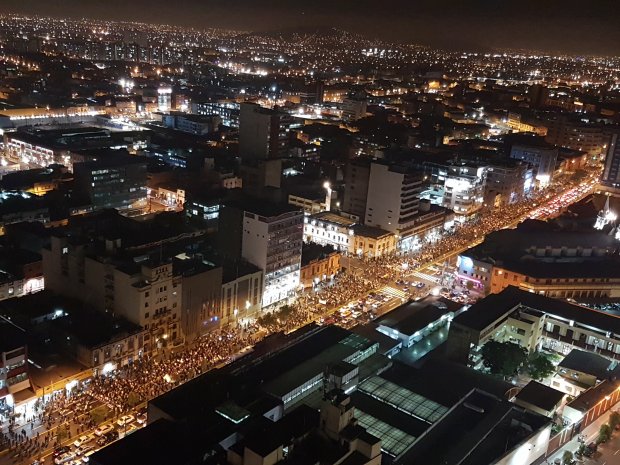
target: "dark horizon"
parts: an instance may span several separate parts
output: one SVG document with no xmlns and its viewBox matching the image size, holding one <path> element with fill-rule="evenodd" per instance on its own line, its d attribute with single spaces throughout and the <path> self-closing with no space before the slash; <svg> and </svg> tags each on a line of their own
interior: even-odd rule
<svg viewBox="0 0 620 465">
<path fill-rule="evenodd" d="M 263 31 L 304 27 L 337 27 L 368 36 L 387 40 L 428 45 L 432 47 L 468 50 L 481 49 L 520 49 L 577 54 L 620 55 L 620 13 L 611 0 L 597 0 L 596 5 L 574 0 L 547 0 L 543 6 L 532 0 L 498 2 L 486 0 L 446 0 L 442 2 L 394 0 L 388 4 L 363 0 L 333 2 L 317 0 L 304 4 L 281 0 L 232 0 L 225 4 L 209 0 L 109 0 L 105 2 L 93 0 L 3 0 L 3 12 L 56 17 L 65 17 L 167 24 L 204 28 L 210 27 L 251 31 Z"/>
</svg>

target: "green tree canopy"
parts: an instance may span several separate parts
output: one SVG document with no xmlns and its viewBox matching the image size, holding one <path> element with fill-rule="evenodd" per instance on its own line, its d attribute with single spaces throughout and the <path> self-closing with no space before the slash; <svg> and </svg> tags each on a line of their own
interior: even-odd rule
<svg viewBox="0 0 620 465">
<path fill-rule="evenodd" d="M 602 424 L 599 431 L 598 442 L 601 443 L 607 442 L 611 437 L 612 431 L 611 427 L 607 424 Z"/>
<path fill-rule="evenodd" d="M 528 364 L 528 373 L 532 378 L 537 380 L 541 380 L 551 375 L 555 372 L 555 367 L 546 355 L 540 353 L 536 353 L 529 359 Z"/>
<path fill-rule="evenodd" d="M 527 360 L 527 353 L 525 349 L 514 343 L 510 342 L 505 342 L 489 341 L 481 348 L 481 356 L 483 361 L 483 365 L 493 374 L 497 374 L 506 377 L 514 376 L 525 363 Z"/>
</svg>

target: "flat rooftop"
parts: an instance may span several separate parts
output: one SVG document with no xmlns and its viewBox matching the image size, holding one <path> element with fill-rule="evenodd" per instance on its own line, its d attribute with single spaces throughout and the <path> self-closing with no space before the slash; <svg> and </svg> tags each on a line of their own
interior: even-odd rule
<svg viewBox="0 0 620 465">
<path fill-rule="evenodd" d="M 393 235 L 393 233 L 389 231 L 376 227 L 359 224 L 355 224 L 352 228 L 354 230 L 354 234 L 359 236 L 368 237 L 376 239 L 391 235 Z"/>
<path fill-rule="evenodd" d="M 309 216 L 309 223 L 313 220 L 319 221 L 323 221 L 338 225 L 342 227 L 348 228 L 353 226 L 356 222 L 350 219 L 333 212 L 329 211 L 326 211 L 318 213 Z"/>
<path fill-rule="evenodd" d="M 620 316 L 615 315 L 568 302 L 525 291 L 513 286 L 510 286 L 498 294 L 492 294 L 479 301 L 468 309 L 457 316 L 452 322 L 477 330 L 482 330 L 498 319 L 522 306 L 525 311 L 529 309 L 552 315 L 568 321 L 574 321 L 604 331 L 610 331 L 620 335 Z"/>
<path fill-rule="evenodd" d="M 561 402 L 565 395 L 563 392 L 557 390 L 533 380 L 532 380 L 516 394 L 516 399 L 540 408 L 546 411 L 551 411 Z"/>
<path fill-rule="evenodd" d="M 388 327 L 396 330 L 403 334 L 411 336 L 425 328 L 431 323 L 441 319 L 445 315 L 455 312 L 461 308 L 463 305 L 442 297 L 428 296 L 419 301 L 410 301 L 396 308 L 373 322 L 374 324 Z"/>
<path fill-rule="evenodd" d="M 426 434 L 396 462 L 397 464 L 418 465 L 476 465 L 494 463 L 532 436 L 547 426 L 550 420 L 543 416 L 535 414 L 516 406 L 504 399 L 479 390 L 473 390 L 457 404 L 439 421 L 430 428 Z"/>
<path fill-rule="evenodd" d="M 588 411 L 607 396 L 611 395 L 616 390 L 620 387 L 620 382 L 608 380 L 605 380 L 594 386 L 588 389 L 582 393 L 572 401 L 565 406 L 584 413 Z"/>
<path fill-rule="evenodd" d="M 616 366 L 618 362 L 613 362 L 606 358 L 597 354 L 577 349 L 573 349 L 558 365 L 558 368 L 563 368 L 569 370 L 577 371 L 595 376 L 599 379 L 604 379 L 608 377 Z"/>
</svg>

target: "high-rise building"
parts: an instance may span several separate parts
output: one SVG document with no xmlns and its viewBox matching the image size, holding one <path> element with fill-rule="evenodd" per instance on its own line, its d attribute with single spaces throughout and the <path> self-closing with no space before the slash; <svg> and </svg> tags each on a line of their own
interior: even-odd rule
<svg viewBox="0 0 620 465">
<path fill-rule="evenodd" d="M 487 174 L 487 167 L 461 165 L 448 166 L 448 170 L 445 176 L 444 191 L 442 206 L 454 211 L 457 219 L 466 220 L 476 214 L 483 206 Z"/>
<path fill-rule="evenodd" d="M 366 213 L 366 209 L 368 194 L 368 188 L 370 176 L 370 168 L 371 162 L 367 159 L 357 159 L 348 163 L 345 172 L 344 180 L 345 186 L 344 198 L 340 209 L 349 216 L 353 217 L 360 222 L 364 222 Z"/>
<path fill-rule="evenodd" d="M 157 89 L 158 97 L 158 110 L 164 112 L 169 112 L 172 108 L 172 89 L 169 87 L 161 87 Z"/>
<path fill-rule="evenodd" d="M 214 116 L 216 115 L 220 117 L 223 125 L 233 128 L 239 128 L 240 110 L 240 104 L 236 102 L 224 101 L 219 102 L 203 102 L 192 105 L 193 112 L 201 115 Z"/>
<path fill-rule="evenodd" d="M 370 166 L 370 172 L 365 220 L 365 225 L 378 227 L 403 236 L 407 235 L 408 229 L 414 225 L 415 218 L 419 211 L 420 195 L 423 180 L 423 176 L 419 171 L 399 165 L 393 165 L 377 162 L 373 162 Z"/>
<path fill-rule="evenodd" d="M 538 108 L 544 105 L 549 95 L 549 92 L 547 88 L 541 84 L 535 84 L 530 86 L 528 90 L 528 96 L 530 103 L 531 107 Z"/>
<path fill-rule="evenodd" d="M 247 198 L 237 202 L 231 202 L 222 207 L 220 212 L 219 227 L 220 244 L 223 252 L 233 258 L 242 258 L 259 267 L 264 273 L 263 296 L 263 307 L 271 305 L 291 296 L 300 284 L 301 257 L 303 237 L 303 210 L 292 206 L 276 204 L 256 199 Z"/>
<path fill-rule="evenodd" d="M 366 115 L 367 105 L 367 100 L 360 98 L 345 98 L 342 104 L 342 118 L 345 120 L 354 121 L 360 119 Z"/>
<path fill-rule="evenodd" d="M 601 179 L 601 183 L 607 187 L 620 188 L 620 133 L 617 132 L 612 135 L 607 151 L 604 170 Z"/>
<path fill-rule="evenodd" d="M 92 205 L 98 208 L 116 208 L 120 209 L 127 208 L 136 202 L 147 199 L 146 186 L 147 182 L 146 163 L 144 158 L 132 156 L 112 156 L 104 159 L 74 164 L 74 174 L 77 191 L 90 201 Z"/>
<path fill-rule="evenodd" d="M 245 102 L 240 105 L 239 128 L 239 152 L 242 159 L 269 159 L 288 157 L 290 116 L 285 112 L 275 109 L 266 108 L 254 103 Z"/>
<path fill-rule="evenodd" d="M 557 115 L 546 122 L 548 130 L 545 140 L 551 144 L 575 150 L 586 152 L 591 156 L 598 156 L 605 153 L 610 137 L 602 125 L 593 123 L 587 123 L 578 118 L 565 115 Z"/>
<path fill-rule="evenodd" d="M 556 165 L 559 151 L 558 147 L 552 145 L 545 142 L 543 138 L 526 136 L 527 137 L 516 137 L 511 139 L 510 157 L 514 159 L 521 160 L 531 165 L 535 172 L 535 177 L 539 184 L 543 186 L 548 184 L 552 180 Z"/>
</svg>

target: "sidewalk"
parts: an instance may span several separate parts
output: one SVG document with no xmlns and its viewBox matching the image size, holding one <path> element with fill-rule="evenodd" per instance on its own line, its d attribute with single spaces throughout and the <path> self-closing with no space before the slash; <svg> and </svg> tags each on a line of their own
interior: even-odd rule
<svg viewBox="0 0 620 465">
<path fill-rule="evenodd" d="M 620 407 L 620 402 L 619 402 L 602 415 L 596 420 L 581 431 L 580 434 L 586 437 L 585 443 L 586 445 L 596 440 L 598 436 L 601 425 L 608 422 L 610 413 Z M 565 451 L 569 451 L 573 453 L 579 448 L 580 443 L 577 439 L 579 435 L 578 433 L 574 438 L 547 457 L 548 464 L 553 464 L 554 460 L 558 458 L 562 461 L 562 456 Z"/>
</svg>

